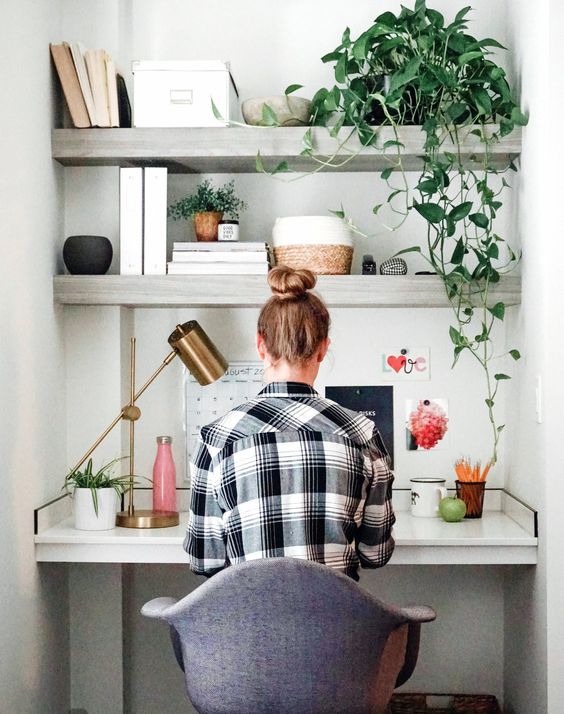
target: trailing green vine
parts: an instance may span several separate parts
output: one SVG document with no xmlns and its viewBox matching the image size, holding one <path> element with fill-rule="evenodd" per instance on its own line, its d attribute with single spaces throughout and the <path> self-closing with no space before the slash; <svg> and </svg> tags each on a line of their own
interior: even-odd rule
<svg viewBox="0 0 564 714">
<path fill-rule="evenodd" d="M 514 99 L 503 68 L 492 61 L 492 51 L 506 49 L 491 37 L 479 40 L 467 33 L 470 7 L 462 8 L 448 25 L 441 13 L 426 6 L 425 0 L 416 0 L 413 10 L 403 7 L 398 14 L 383 12 L 366 31 L 353 40 L 347 27 L 337 48 L 322 58 L 323 62 L 334 63 L 335 86 L 318 90 L 313 98 L 311 125 L 327 127 L 338 144 L 332 157 L 317 157 L 311 128 L 304 134 L 302 154 L 309 156 L 316 165 L 312 172 L 344 166 L 367 147 L 387 155 L 391 164 L 379 174 L 389 187 L 386 203 L 399 217 L 396 228 L 415 212 L 427 222 L 425 246 L 411 246 L 397 253 L 418 252 L 442 280 L 456 320 L 449 330 L 454 352 L 454 365 L 465 351 L 481 366 L 485 380 L 485 403 L 492 432 L 492 463 L 496 462 L 499 437 L 504 425 L 497 425 L 494 409 L 500 383 L 511 377 L 494 369 L 494 325 L 504 320 L 506 307 L 503 302 L 492 303 L 489 292 L 502 276 L 515 268 L 520 258 L 494 229 L 508 183 L 504 174 L 517 169 L 512 162 L 500 169 L 491 158 L 492 146 L 519 126 L 525 126 L 527 119 Z M 422 168 L 414 190 L 410 189 L 403 161 L 402 125 L 419 125 L 423 134 Z M 464 154 L 465 142 L 475 136 L 480 144 L 481 165 Z M 392 137 L 382 142 L 379 127 L 390 127 Z M 291 170 L 284 161 L 268 174 Z M 521 356 L 515 348 L 506 353 L 516 361 Z M 259 155 L 256 168 L 266 171 Z M 286 93 L 294 92 L 302 85 L 291 85 Z M 383 206 L 376 204 L 372 209 L 376 215 Z M 334 212 L 344 218 L 344 210 Z M 274 126 L 276 116 L 268 119 Z"/>
</svg>

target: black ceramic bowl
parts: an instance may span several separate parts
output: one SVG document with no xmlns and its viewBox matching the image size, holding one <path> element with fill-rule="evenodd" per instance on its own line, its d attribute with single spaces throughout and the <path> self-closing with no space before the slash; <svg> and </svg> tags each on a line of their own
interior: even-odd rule
<svg viewBox="0 0 564 714">
<path fill-rule="evenodd" d="M 70 273 L 80 275 L 102 275 L 106 273 L 110 266 L 113 254 L 113 249 L 110 241 L 106 236 L 84 235 L 75 235 L 67 238 L 63 247 L 63 260 Z"/>
</svg>

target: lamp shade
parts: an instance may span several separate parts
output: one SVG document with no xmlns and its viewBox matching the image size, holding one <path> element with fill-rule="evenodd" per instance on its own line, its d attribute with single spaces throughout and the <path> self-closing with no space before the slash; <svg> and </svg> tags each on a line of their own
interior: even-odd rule
<svg viewBox="0 0 564 714">
<path fill-rule="evenodd" d="M 197 321 L 190 321 L 178 326 L 168 339 L 170 345 L 199 384 L 203 386 L 213 383 L 224 375 L 228 367 L 228 363 L 201 327 Z"/>
</svg>

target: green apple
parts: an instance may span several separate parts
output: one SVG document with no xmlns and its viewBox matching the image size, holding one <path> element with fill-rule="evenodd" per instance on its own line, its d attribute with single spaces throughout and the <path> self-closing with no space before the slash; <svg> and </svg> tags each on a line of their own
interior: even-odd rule
<svg viewBox="0 0 564 714">
<path fill-rule="evenodd" d="M 456 497 L 444 497 L 439 504 L 439 512 L 444 521 L 449 522 L 458 522 L 462 520 L 466 513 L 466 505 L 464 501 Z"/>
</svg>

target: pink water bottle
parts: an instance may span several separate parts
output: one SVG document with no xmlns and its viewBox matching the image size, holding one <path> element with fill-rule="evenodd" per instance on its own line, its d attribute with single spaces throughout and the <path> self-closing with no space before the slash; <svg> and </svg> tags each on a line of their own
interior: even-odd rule
<svg viewBox="0 0 564 714">
<path fill-rule="evenodd" d="M 176 512 L 176 471 L 171 448 L 172 441 L 172 437 L 168 436 L 157 436 L 157 442 L 158 446 L 157 453 L 153 469 L 153 511 L 161 511 Z"/>
</svg>

